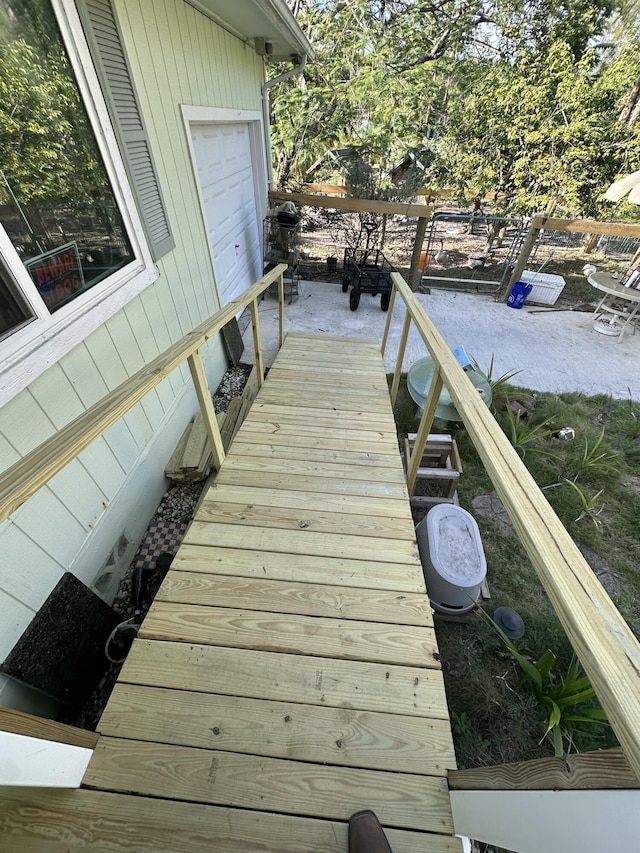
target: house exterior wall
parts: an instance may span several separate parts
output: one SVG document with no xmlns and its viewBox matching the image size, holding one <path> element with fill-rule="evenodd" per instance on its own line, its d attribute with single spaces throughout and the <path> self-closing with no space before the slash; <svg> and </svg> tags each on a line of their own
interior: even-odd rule
<svg viewBox="0 0 640 853">
<path fill-rule="evenodd" d="M 180 105 L 185 104 L 259 111 L 264 64 L 252 49 L 181 0 L 117 0 L 116 9 L 149 135 L 176 246 L 156 264 L 159 279 L 0 409 L 0 468 L 4 470 L 98 400 L 220 307 Z M 115 593 L 119 572 L 129 563 L 166 486 L 162 469 L 197 405 L 185 365 L 172 374 L 0 526 L 0 661 L 4 660 L 66 569 L 108 599 Z M 227 364 L 220 339 L 210 342 L 204 353 L 210 384 L 215 388 Z M 15 684 L 0 674 L 0 703 L 37 711 L 38 703 L 22 701 Z"/>
</svg>

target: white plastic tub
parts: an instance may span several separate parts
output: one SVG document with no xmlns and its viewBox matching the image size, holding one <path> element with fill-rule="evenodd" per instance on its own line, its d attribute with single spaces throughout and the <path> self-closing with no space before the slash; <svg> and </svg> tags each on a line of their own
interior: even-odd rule
<svg viewBox="0 0 640 853">
<path fill-rule="evenodd" d="M 416 536 L 428 593 L 433 608 L 445 613 L 463 613 L 472 609 L 480 594 L 481 585 L 486 575 L 486 561 L 477 524 L 474 519 L 466 510 L 451 504 L 439 504 L 430 510 L 426 516 L 416 527 Z"/>
</svg>

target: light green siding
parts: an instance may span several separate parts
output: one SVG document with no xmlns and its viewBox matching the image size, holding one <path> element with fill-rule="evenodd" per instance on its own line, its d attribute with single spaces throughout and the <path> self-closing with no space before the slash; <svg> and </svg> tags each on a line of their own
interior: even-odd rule
<svg viewBox="0 0 640 853">
<path fill-rule="evenodd" d="M 261 109 L 262 60 L 247 46 L 181 0 L 116 0 L 125 45 L 147 126 L 176 247 L 157 264 L 159 279 L 0 410 L 0 465 L 3 470 L 109 391 L 219 308 L 211 262 L 181 110 L 183 104 L 255 111 Z M 160 385 L 0 527 L 0 608 L 0 661 L 5 657 L 64 571 L 69 569 L 91 586 L 123 531 L 131 544 L 126 556 L 128 561 L 164 490 L 163 467 L 196 406 L 188 371 L 183 367 Z M 221 342 L 213 341 L 205 354 L 212 384 L 218 381 L 226 365 Z"/>
</svg>

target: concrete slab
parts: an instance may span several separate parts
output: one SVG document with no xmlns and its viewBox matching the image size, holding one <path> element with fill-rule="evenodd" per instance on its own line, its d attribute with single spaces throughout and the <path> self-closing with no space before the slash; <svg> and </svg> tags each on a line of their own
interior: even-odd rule
<svg viewBox="0 0 640 853">
<path fill-rule="evenodd" d="M 460 345 L 486 370 L 493 354 L 495 377 L 517 368 L 523 371 L 513 380 L 519 384 L 538 391 L 580 391 L 589 395 L 603 393 L 618 398 L 640 399 L 640 334 L 627 333 L 622 341 L 596 332 L 593 328 L 590 314 L 576 311 L 550 311 L 531 313 L 540 306 L 527 306 L 517 311 L 495 301 L 492 295 L 434 290 L 429 294 L 415 294 L 450 348 Z M 380 298 L 363 294 L 357 312 L 350 311 L 347 294 L 342 293 L 340 285 L 317 282 L 301 282 L 297 299 L 285 307 L 285 327 L 287 331 L 304 331 L 322 334 L 369 337 L 381 341 L 387 315 L 380 308 Z M 266 365 L 270 366 L 277 351 L 278 329 L 277 298 L 268 295 L 260 304 L 260 325 Z M 394 312 L 385 362 L 388 373 L 394 370 L 404 315 L 404 304 L 399 304 Z M 405 371 L 428 352 L 413 326 L 402 366 Z M 246 347 L 242 361 L 253 362 L 251 326 L 243 334 Z"/>
</svg>

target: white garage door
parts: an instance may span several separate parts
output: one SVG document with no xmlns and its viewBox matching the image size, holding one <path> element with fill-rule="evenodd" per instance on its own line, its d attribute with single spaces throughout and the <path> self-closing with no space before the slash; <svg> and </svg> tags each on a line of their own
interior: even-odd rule
<svg viewBox="0 0 640 853">
<path fill-rule="evenodd" d="M 213 257 L 214 269 L 222 304 L 227 304 L 262 276 L 262 260 L 256 206 L 254 174 L 248 123 L 213 123 L 192 125 L 191 133 L 209 242 Z"/>
</svg>

